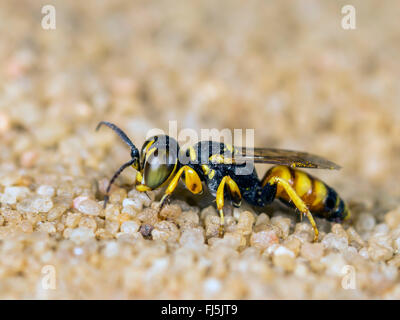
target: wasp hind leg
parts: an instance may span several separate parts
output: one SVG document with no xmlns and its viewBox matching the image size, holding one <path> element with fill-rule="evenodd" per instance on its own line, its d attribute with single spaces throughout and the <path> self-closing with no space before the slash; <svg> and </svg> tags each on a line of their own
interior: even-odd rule
<svg viewBox="0 0 400 320">
<path fill-rule="evenodd" d="M 275 184 L 285 190 L 289 198 L 293 203 L 298 210 L 303 214 L 308 217 L 309 221 L 313 228 L 314 232 L 314 241 L 317 241 L 318 239 L 319 232 L 314 219 L 310 211 L 305 203 L 286 179 L 282 178 L 278 176 L 272 176 L 268 181 L 267 183 L 271 185 Z"/>
<path fill-rule="evenodd" d="M 224 226 L 225 222 L 223 210 L 224 204 L 224 197 L 225 185 L 228 187 L 233 203 L 236 207 L 239 207 L 241 202 L 241 194 L 238 186 L 234 180 L 229 176 L 224 176 L 219 185 L 217 190 L 216 197 L 216 202 L 218 211 L 220 216 L 220 220 L 219 235 L 222 236 L 224 232 Z"/>
</svg>

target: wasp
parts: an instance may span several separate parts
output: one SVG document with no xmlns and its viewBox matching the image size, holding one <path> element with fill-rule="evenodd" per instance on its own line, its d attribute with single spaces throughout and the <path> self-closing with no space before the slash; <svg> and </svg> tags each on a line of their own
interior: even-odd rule
<svg viewBox="0 0 400 320">
<path fill-rule="evenodd" d="M 104 206 L 106 206 L 110 189 L 115 180 L 123 170 L 130 166 L 137 170 L 136 183 L 137 190 L 144 192 L 166 186 L 165 192 L 160 201 L 160 210 L 170 197 L 181 179 L 187 188 L 194 194 L 202 194 L 204 184 L 215 198 L 216 204 L 220 217 L 220 232 L 223 232 L 224 222 L 224 216 L 223 209 L 226 198 L 236 207 L 240 207 L 242 199 L 255 206 L 263 207 L 271 203 L 274 199 L 278 199 L 288 206 L 293 207 L 299 211 L 301 215 L 307 216 L 314 231 L 314 241 L 318 240 L 318 229 L 313 215 L 339 223 L 350 217 L 350 212 L 346 204 L 335 190 L 322 181 L 298 168 L 330 169 L 341 169 L 338 165 L 321 157 L 309 153 L 282 149 L 264 148 L 242 149 L 221 142 L 209 141 L 201 141 L 185 150 L 181 150 L 176 140 L 166 135 L 157 135 L 145 140 L 140 152 L 124 132 L 114 124 L 102 120 L 97 126 L 96 131 L 103 125 L 112 129 L 131 149 L 131 159 L 120 167 L 114 174 L 110 180 L 106 191 Z M 263 163 L 276 165 L 267 171 L 263 178 L 259 179 L 254 166 L 247 167 L 248 163 Z"/>
</svg>

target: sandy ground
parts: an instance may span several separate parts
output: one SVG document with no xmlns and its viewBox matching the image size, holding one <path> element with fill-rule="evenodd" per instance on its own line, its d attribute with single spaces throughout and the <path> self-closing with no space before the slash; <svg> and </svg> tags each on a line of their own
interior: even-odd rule
<svg viewBox="0 0 400 320">
<path fill-rule="evenodd" d="M 341 8 L 349 2 L 291 1 L 268 2 L 260 1 L 52 1 L 56 9 L 56 30 L 43 30 L 41 8 L 47 1 L 6 1 L 0 5 L 0 298 L 173 298 L 294 299 L 400 298 L 399 268 L 400 264 L 400 97 L 399 74 L 400 4 L 395 1 L 351 1 L 356 9 L 356 30 L 343 30 Z M 181 188 L 171 203 L 158 215 L 156 209 L 162 191 L 150 192 L 148 198 L 133 187 L 136 172 L 130 168 L 118 179 L 106 210 L 102 209 L 105 186 L 114 171 L 130 157 L 128 148 L 109 130 L 93 131 L 99 120 L 113 121 L 126 131 L 139 148 L 151 128 L 169 130 L 169 120 L 177 121 L 178 131 L 185 128 L 254 129 L 255 145 L 304 150 L 325 156 L 343 166 L 341 171 L 312 171 L 335 188 L 348 203 L 353 213 L 352 221 L 342 225 L 316 219 L 321 232 L 319 243 L 312 243 L 312 229 L 306 220 L 301 221 L 296 213 L 277 204 L 257 211 L 246 205 L 239 209 L 227 208 L 227 231 L 222 239 L 217 236 L 218 217 L 212 200 L 191 196 Z M 269 166 L 259 166 L 260 176 Z"/>
</svg>

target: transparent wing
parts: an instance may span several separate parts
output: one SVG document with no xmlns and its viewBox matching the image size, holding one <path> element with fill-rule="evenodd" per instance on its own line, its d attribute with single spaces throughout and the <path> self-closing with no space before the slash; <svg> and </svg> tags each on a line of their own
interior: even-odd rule
<svg viewBox="0 0 400 320">
<path fill-rule="evenodd" d="M 323 169 L 340 169 L 341 167 L 333 162 L 319 156 L 304 152 L 281 149 L 269 148 L 234 148 L 235 151 L 230 160 L 233 163 L 237 163 L 247 161 L 253 161 L 256 163 L 264 163 L 289 166 L 291 167 Z M 226 160 L 226 155 L 224 155 L 224 156 Z"/>
</svg>

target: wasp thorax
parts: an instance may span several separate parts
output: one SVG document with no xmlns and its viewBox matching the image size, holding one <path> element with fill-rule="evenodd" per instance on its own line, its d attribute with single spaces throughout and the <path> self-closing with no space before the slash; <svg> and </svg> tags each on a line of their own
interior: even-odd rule
<svg viewBox="0 0 400 320">
<path fill-rule="evenodd" d="M 155 189 L 162 185 L 172 175 L 175 170 L 177 163 L 177 158 L 175 154 L 170 152 L 169 150 L 155 148 L 148 151 L 144 161 L 143 174 L 144 184 L 150 188 Z"/>
</svg>

